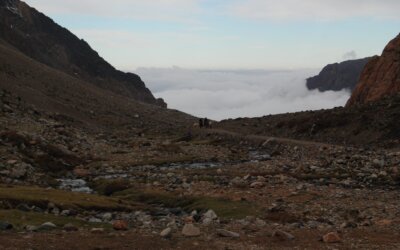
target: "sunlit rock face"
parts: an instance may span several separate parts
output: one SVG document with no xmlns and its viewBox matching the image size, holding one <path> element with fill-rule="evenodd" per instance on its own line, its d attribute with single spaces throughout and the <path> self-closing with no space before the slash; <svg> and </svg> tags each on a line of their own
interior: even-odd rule
<svg viewBox="0 0 400 250">
<path fill-rule="evenodd" d="M 351 106 L 376 101 L 386 96 L 397 94 L 400 90 L 400 34 L 396 38 L 389 42 L 389 43 L 384 50 L 381 56 L 373 57 L 364 69 L 359 81 L 350 99 L 347 104 L 347 106 Z"/>
</svg>

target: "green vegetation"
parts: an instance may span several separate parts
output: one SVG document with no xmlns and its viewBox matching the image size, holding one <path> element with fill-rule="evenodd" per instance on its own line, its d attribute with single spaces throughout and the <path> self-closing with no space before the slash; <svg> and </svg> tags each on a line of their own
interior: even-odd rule
<svg viewBox="0 0 400 250">
<path fill-rule="evenodd" d="M 62 227 L 67 224 L 70 223 L 79 228 L 86 228 L 101 227 L 106 229 L 111 228 L 111 225 L 106 223 L 91 223 L 69 217 L 60 216 L 56 216 L 51 214 L 38 213 L 32 212 L 25 212 L 17 210 L 0 210 L 0 218 L 2 218 L 13 225 L 17 229 L 22 229 L 24 226 L 29 225 L 38 226 L 46 222 L 51 222 L 58 226 L 58 227 Z"/>
<path fill-rule="evenodd" d="M 5 201 L 15 206 L 22 203 L 33 205 L 43 208 L 47 207 L 48 203 L 51 202 L 63 209 L 77 209 L 90 210 L 111 211 L 118 210 L 116 211 L 132 210 L 134 204 L 130 202 L 128 203 L 124 203 L 118 199 L 95 195 L 76 193 L 66 191 L 33 187 L 14 186 L 10 187 L 0 186 L 0 200 Z"/>
<path fill-rule="evenodd" d="M 175 163 L 191 162 L 196 160 L 197 159 L 193 156 L 189 155 L 173 155 L 171 156 L 164 156 L 156 158 L 146 159 L 144 159 L 134 164 L 136 166 L 150 165 L 154 165 L 158 166 L 166 164 Z"/>
<path fill-rule="evenodd" d="M 119 192 L 127 189 L 132 187 L 131 183 L 129 181 L 121 179 L 115 179 L 113 180 L 98 180 L 93 183 L 90 185 L 93 190 L 102 195 L 104 195 L 109 196 L 116 192 Z"/>
<path fill-rule="evenodd" d="M 121 192 L 115 193 L 115 196 L 125 200 L 144 203 L 152 205 L 156 204 L 171 208 L 181 207 L 183 209 L 188 212 L 195 210 L 204 211 L 211 209 L 217 213 L 219 217 L 227 219 L 240 219 L 249 216 L 257 216 L 261 214 L 261 208 L 254 204 L 247 202 L 232 201 L 227 199 L 208 197 L 200 197 L 178 196 L 172 193 L 158 192 L 150 191 L 152 192 L 145 192 L 134 189 L 129 189 Z"/>
</svg>

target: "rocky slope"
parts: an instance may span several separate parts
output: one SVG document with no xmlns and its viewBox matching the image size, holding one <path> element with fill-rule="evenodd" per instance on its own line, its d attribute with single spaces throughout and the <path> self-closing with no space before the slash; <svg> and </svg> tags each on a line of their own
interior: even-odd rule
<svg viewBox="0 0 400 250">
<path fill-rule="evenodd" d="M 374 57 L 366 66 L 362 74 L 359 82 L 350 99 L 347 104 L 347 106 L 353 106 L 359 104 L 363 104 L 379 100 L 386 96 L 395 94 L 400 92 L 400 35 L 388 43 L 381 56 Z"/>
<path fill-rule="evenodd" d="M 323 68 L 323 70 L 316 76 L 307 79 L 307 89 L 312 90 L 317 89 L 322 92 L 327 91 L 339 91 L 345 89 L 352 90 L 354 89 L 365 66 L 371 58 L 366 58 L 362 59 L 346 61 L 341 63 L 330 64 Z"/>
<path fill-rule="evenodd" d="M 94 84 L 107 90 L 147 103 L 160 105 L 165 107 L 167 105 L 160 99 L 156 100 L 152 94 L 146 87 L 138 75 L 128 73 L 124 73 L 117 70 L 97 54 L 85 41 L 80 39 L 66 29 L 60 26 L 43 14 L 32 8 L 22 1 L 16 0 L 4 0 L 0 2 L 0 38 L 26 55 L 46 65 L 64 72 L 74 77 Z"/>
<path fill-rule="evenodd" d="M 195 121 L 193 117 L 180 112 L 137 101 L 131 98 L 111 92 L 89 82 L 84 81 L 40 63 L 28 57 L 19 51 L 11 47 L 0 39 L 0 89 L 12 93 L 22 101 L 33 107 L 41 114 L 48 113 L 54 113 L 61 119 L 76 126 L 108 131 L 117 130 L 123 130 L 127 133 L 154 133 L 158 134 L 171 133 L 185 133 L 187 126 Z"/>
<path fill-rule="evenodd" d="M 267 116 L 256 118 L 243 118 L 227 120 L 221 122 L 215 126 L 228 130 L 249 134 L 253 134 L 278 137 L 299 139 L 348 145 L 359 145 L 394 147 L 399 147 L 400 132 L 398 128 L 398 119 L 400 116 L 400 95 L 384 98 L 372 104 L 343 108 L 338 108 L 327 110 L 298 112 L 294 113 Z"/>
</svg>

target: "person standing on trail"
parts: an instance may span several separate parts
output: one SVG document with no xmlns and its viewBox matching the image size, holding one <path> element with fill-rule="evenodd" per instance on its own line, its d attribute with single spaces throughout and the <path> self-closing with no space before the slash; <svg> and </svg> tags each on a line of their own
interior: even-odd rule
<svg viewBox="0 0 400 250">
<path fill-rule="evenodd" d="M 204 127 L 204 122 L 202 118 L 200 118 L 199 121 L 199 127 L 200 129 Z"/>
<path fill-rule="evenodd" d="M 209 128 L 209 124 L 210 126 L 208 118 L 205 118 L 204 120 L 204 124 L 205 128 Z"/>
</svg>

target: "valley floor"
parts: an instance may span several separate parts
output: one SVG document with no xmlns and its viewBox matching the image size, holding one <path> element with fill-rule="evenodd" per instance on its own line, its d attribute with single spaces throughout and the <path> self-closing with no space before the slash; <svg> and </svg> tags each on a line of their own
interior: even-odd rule
<svg viewBox="0 0 400 250">
<path fill-rule="evenodd" d="M 328 144 L 241 134 L 220 129 L 208 130 L 175 131 L 175 136 L 130 133 L 126 131 L 93 131 L 69 125 L 63 116 L 37 114 L 29 108 L 20 111 L 9 104 L 0 117 L 0 249 L 400 249 L 399 189 L 400 171 L 400 151 L 375 148 L 350 147 Z"/>
</svg>

